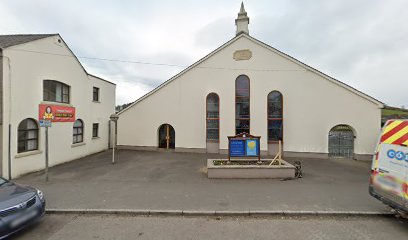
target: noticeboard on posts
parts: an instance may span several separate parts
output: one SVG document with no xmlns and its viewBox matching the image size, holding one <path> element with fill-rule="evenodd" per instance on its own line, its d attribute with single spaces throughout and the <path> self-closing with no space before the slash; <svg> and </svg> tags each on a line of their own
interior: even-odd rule
<svg viewBox="0 0 408 240">
<path fill-rule="evenodd" d="M 228 137 L 229 141 L 229 150 L 228 148 L 229 157 L 256 157 L 260 158 L 260 137 L 256 136 L 253 136 L 246 133 L 242 133 L 235 136 L 230 136 Z"/>
</svg>

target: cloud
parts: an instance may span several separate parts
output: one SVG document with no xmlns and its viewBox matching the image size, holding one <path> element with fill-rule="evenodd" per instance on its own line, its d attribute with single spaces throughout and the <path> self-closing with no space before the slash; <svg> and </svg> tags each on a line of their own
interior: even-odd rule
<svg viewBox="0 0 408 240">
<path fill-rule="evenodd" d="M 119 85 L 117 85 L 117 98 L 121 99 L 122 100 L 122 104 L 124 103 L 128 103 L 132 102 L 136 100 L 134 97 L 135 96 L 141 96 L 145 94 L 148 90 L 149 89 L 144 88 L 139 85 L 132 84 L 127 82 L 123 82 Z M 120 105 L 120 102 L 119 104 L 116 105 Z"/>
<path fill-rule="evenodd" d="M 233 37 L 235 33 L 234 20 L 239 9 L 240 0 L 227 0 L 189 1 L 185 0 L 169 1 L 158 0 L 146 1 L 106 1 L 90 0 L 86 1 L 15 0 L 0 2 L 0 34 L 21 33 L 60 33 L 75 54 L 81 56 L 170 64 L 188 66 Z M 407 87 L 408 68 L 405 66 L 408 61 L 408 28 L 403 26 L 408 19 L 406 12 L 408 2 L 401 0 L 358 0 L 352 1 L 328 0 L 249 0 L 244 3 L 250 19 L 250 34 L 264 42 L 386 103 L 397 106 L 408 105 L 408 100 L 404 91 Z M 79 59 L 88 71 L 106 78 L 117 83 L 117 105 L 133 101 L 179 72 L 184 68 Z"/>
<path fill-rule="evenodd" d="M 221 18 L 209 23 L 200 29 L 200 30 L 195 36 L 195 43 L 197 47 L 209 50 L 215 49 L 232 38 L 230 37 L 235 35 L 235 30 L 233 26 L 230 18 Z"/>
<path fill-rule="evenodd" d="M 408 49 L 406 44 L 408 36 L 408 29 L 401 27 L 401 23 L 406 22 L 408 17 L 403 10 L 408 4 L 403 1 L 387 1 L 387 5 L 382 1 L 363 0 L 346 2 L 337 0 L 327 1 L 320 1 L 317 6 L 315 1 L 309 1 L 291 1 L 284 14 L 258 16 L 255 28 L 255 34 L 268 43 L 300 60 L 333 76 L 389 104 L 400 106 L 408 102 L 402 91 L 403 86 L 408 87 L 406 79 L 407 71 L 403 63 L 408 61 L 406 53 Z"/>
</svg>

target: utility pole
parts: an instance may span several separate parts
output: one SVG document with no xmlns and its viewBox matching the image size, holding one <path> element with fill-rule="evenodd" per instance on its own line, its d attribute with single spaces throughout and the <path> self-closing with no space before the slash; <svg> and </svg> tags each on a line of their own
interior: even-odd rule
<svg viewBox="0 0 408 240">
<path fill-rule="evenodd" d="M 49 160 L 49 146 L 48 129 L 50 127 L 46 126 L 45 129 L 45 169 L 46 181 L 47 183 L 49 178 L 48 176 Z"/>
<path fill-rule="evenodd" d="M 119 118 L 120 117 L 116 114 L 112 114 L 110 117 L 110 119 L 115 125 L 114 130 L 115 128 L 114 133 L 114 137 L 112 149 L 112 164 L 115 164 L 115 150 L 117 138 L 117 122 Z"/>
</svg>

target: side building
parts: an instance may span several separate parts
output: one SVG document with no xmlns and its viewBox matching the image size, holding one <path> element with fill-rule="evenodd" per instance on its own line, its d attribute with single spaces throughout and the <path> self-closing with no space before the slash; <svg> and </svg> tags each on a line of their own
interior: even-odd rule
<svg viewBox="0 0 408 240">
<path fill-rule="evenodd" d="M 45 128 L 40 127 L 39 121 L 48 118 L 52 119 L 52 125 L 49 129 L 49 165 L 52 166 L 79 158 L 108 149 L 110 142 L 109 116 L 115 112 L 115 96 L 116 84 L 87 73 L 81 64 L 59 34 L 40 34 L 38 35 L 0 35 L 0 159 L 0 174 L 6 178 L 14 178 L 23 174 L 44 169 L 45 165 Z"/>
</svg>

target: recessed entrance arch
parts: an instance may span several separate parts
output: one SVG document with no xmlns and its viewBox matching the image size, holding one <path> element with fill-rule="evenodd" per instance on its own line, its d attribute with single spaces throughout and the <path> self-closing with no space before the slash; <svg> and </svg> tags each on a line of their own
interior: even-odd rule
<svg viewBox="0 0 408 240">
<path fill-rule="evenodd" d="M 332 128 L 329 133 L 329 157 L 336 158 L 346 158 L 353 159 L 354 157 L 354 141 L 355 137 L 353 129 L 350 126 L 341 124 L 343 125 L 338 125 Z"/>
<path fill-rule="evenodd" d="M 175 132 L 173 127 L 169 124 L 162 124 L 159 128 L 158 134 L 159 134 L 158 140 L 159 140 L 158 144 L 159 148 L 168 149 L 174 149 L 175 147 Z"/>
</svg>

